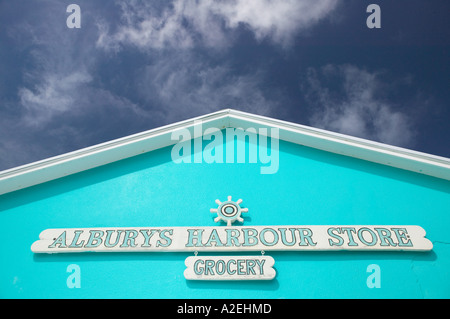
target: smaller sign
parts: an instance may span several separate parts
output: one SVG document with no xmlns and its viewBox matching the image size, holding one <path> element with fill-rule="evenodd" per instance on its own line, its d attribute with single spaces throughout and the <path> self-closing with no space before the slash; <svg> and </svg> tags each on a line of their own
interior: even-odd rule
<svg viewBox="0 0 450 319">
<path fill-rule="evenodd" d="M 272 268 L 275 262 L 273 258 L 269 256 L 191 256 L 184 261 L 187 268 L 184 272 L 185 278 L 189 280 L 271 280 L 275 277 L 276 273 L 275 269 Z"/>
</svg>

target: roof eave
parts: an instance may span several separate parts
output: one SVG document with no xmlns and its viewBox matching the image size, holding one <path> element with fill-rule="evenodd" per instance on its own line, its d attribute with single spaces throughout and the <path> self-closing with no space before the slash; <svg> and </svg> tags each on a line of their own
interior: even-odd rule
<svg viewBox="0 0 450 319">
<path fill-rule="evenodd" d="M 80 172 L 175 144 L 171 137 L 172 133 L 181 129 L 187 129 L 192 130 L 196 122 L 201 121 L 203 130 L 210 128 L 240 127 L 244 128 L 255 127 L 278 128 L 280 139 L 290 142 L 339 154 L 395 167 L 448 180 L 450 180 L 450 159 L 423 153 L 363 139 L 270 118 L 230 109 L 223 110 L 125 137 L 46 159 L 0 172 L 0 195 Z"/>
</svg>

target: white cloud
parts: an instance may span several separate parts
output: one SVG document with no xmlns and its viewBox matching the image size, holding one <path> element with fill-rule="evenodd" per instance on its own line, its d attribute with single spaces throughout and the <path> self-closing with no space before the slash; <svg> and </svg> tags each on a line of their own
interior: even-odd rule
<svg viewBox="0 0 450 319">
<path fill-rule="evenodd" d="M 100 34 L 96 45 L 108 49 L 118 50 L 121 45 L 134 45 L 141 49 L 152 48 L 158 49 L 168 47 L 187 48 L 199 43 L 209 47 L 217 47 L 222 48 L 228 46 L 233 37 L 228 33 L 242 26 L 251 31 L 258 41 L 266 39 L 273 43 L 285 46 L 289 44 L 293 37 L 301 31 L 306 30 L 314 25 L 320 20 L 326 17 L 336 8 L 338 0 L 203 0 L 196 1 L 180 0 L 166 1 L 163 8 L 141 1 L 131 1 L 121 2 L 122 22 L 115 32 L 110 33 L 107 23 L 99 23 Z"/>
<path fill-rule="evenodd" d="M 139 93 L 149 104 L 157 106 L 159 116 L 167 123 L 230 107 L 260 114 L 271 115 L 279 107 L 282 100 L 276 90 L 264 92 L 262 85 L 265 76 L 262 70 L 247 74 L 239 74 L 225 63 L 218 65 L 210 65 L 198 57 L 191 54 L 172 53 L 163 58 L 159 58 L 155 63 L 145 67 L 138 81 L 142 83 Z"/>
<path fill-rule="evenodd" d="M 334 10 L 337 4 L 338 0 L 316 0 L 312 1 L 308 0 L 234 0 L 236 1 L 216 2 L 212 12 L 221 15 L 226 22 L 227 27 L 234 29 L 243 24 L 253 31 L 256 39 L 260 40 L 268 38 L 275 43 L 284 44 L 290 41 L 293 36 L 298 32 L 304 29 L 307 29 L 314 25 L 320 20 L 324 18 Z"/>
<path fill-rule="evenodd" d="M 40 80 L 32 90 L 25 87 L 20 88 L 18 94 L 22 105 L 26 110 L 23 119 L 25 124 L 30 125 L 42 125 L 50 120 L 59 113 L 66 112 L 76 107 L 77 96 L 82 86 L 92 81 L 92 77 L 86 72 L 77 72 L 69 74 L 62 74 L 49 72 L 40 76 Z"/>
<path fill-rule="evenodd" d="M 16 42 L 28 53 L 27 59 L 28 65 L 22 70 L 23 80 L 17 90 L 18 105 L 21 109 L 20 124 L 31 129 L 40 129 L 50 126 L 55 126 L 62 119 L 67 122 L 75 117 L 113 110 L 119 112 L 123 109 L 131 113 L 135 112 L 141 115 L 139 108 L 127 99 L 105 89 L 98 82 L 98 67 L 102 51 L 98 50 L 94 44 L 97 39 L 96 28 L 90 21 L 95 21 L 95 13 L 98 8 L 85 4 L 81 6 L 83 21 L 81 29 L 71 29 L 67 28 L 64 18 L 66 6 L 62 4 L 56 4 L 52 1 L 48 1 L 25 12 L 25 16 L 15 24 L 9 27 L 9 35 Z"/>
<path fill-rule="evenodd" d="M 83 92 L 83 88 L 90 84 L 93 78 L 89 70 L 92 65 L 92 56 L 90 48 L 79 45 L 79 41 L 83 39 L 83 34 L 68 31 L 64 20 L 54 19 L 62 7 L 56 6 L 51 2 L 44 2 L 42 6 L 36 6 L 34 16 L 27 12 L 25 17 L 9 28 L 10 37 L 26 49 L 29 53 L 27 57 L 29 63 L 23 70 L 23 81 L 17 89 L 18 104 L 22 109 L 21 125 L 36 127 L 44 126 L 50 122 L 54 116 L 71 111 L 78 107 L 78 101 Z"/>
<path fill-rule="evenodd" d="M 385 100 L 386 90 L 394 90 L 379 80 L 379 74 L 370 72 L 352 65 L 344 65 L 338 66 L 328 65 L 318 70 L 311 67 L 308 71 L 306 93 L 307 98 L 314 106 L 314 110 L 310 120 L 311 125 L 322 128 L 350 135 L 378 141 L 389 144 L 406 147 L 413 143 L 414 131 L 411 118 L 406 114 L 396 110 L 394 105 Z"/>
<path fill-rule="evenodd" d="M 126 131 L 133 125 L 122 125 L 122 121 L 131 123 L 133 118 L 145 121 L 149 115 L 126 97 L 105 88 L 98 72 L 101 51 L 94 46 L 97 37 L 95 25 L 89 23 L 100 11 L 90 3 L 81 5 L 83 21 L 81 29 L 68 29 L 65 22 L 66 5 L 54 0 L 27 4 L 27 9 L 4 30 L 18 54 L 17 65 L 3 65 L 4 69 L 14 68 L 14 72 L 21 72 L 20 80 L 14 83 L 14 89 L 0 96 L 0 170 L 70 151 L 135 132 Z"/>
</svg>

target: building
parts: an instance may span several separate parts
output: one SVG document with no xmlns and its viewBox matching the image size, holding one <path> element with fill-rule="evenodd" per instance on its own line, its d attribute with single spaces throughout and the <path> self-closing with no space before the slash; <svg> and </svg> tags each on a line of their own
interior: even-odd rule
<svg viewBox="0 0 450 319">
<path fill-rule="evenodd" d="M 0 298 L 290 298 L 450 298 L 450 159 L 436 156 L 233 110 L 224 110 L 8 170 L 0 173 L 0 223 L 2 230 L 0 245 Z M 259 261 L 264 259 L 269 264 L 273 257 L 275 272 L 263 277 Z M 195 281 L 184 273 L 190 266 L 197 277 Z M 220 278 L 228 270 L 231 276 Z"/>
</svg>

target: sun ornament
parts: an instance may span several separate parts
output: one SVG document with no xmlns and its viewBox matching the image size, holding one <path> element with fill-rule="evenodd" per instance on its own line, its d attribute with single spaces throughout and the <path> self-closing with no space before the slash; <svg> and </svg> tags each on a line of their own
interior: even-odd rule
<svg viewBox="0 0 450 319">
<path fill-rule="evenodd" d="M 214 219 L 215 222 L 219 222 L 221 220 L 227 223 L 227 226 L 231 226 L 233 222 L 237 221 L 242 222 L 245 220 L 241 217 L 241 213 L 248 212 L 248 208 L 241 208 L 240 205 L 242 203 L 242 199 L 237 200 L 236 202 L 232 201 L 232 196 L 228 196 L 228 201 L 222 202 L 217 198 L 215 202 L 219 205 L 218 208 L 214 208 L 210 209 L 210 213 L 217 213 L 218 217 Z"/>
</svg>

